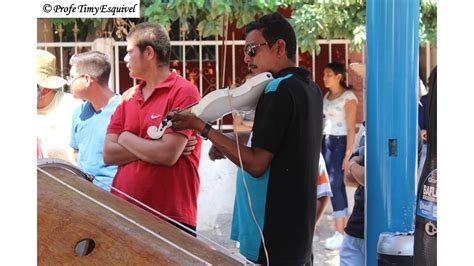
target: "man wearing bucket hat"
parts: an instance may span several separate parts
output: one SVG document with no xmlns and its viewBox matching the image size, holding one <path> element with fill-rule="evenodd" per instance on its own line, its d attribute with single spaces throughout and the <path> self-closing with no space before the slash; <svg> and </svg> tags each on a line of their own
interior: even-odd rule
<svg viewBox="0 0 474 266">
<path fill-rule="evenodd" d="M 41 145 L 42 157 L 57 158 L 70 161 L 72 150 L 69 146 L 71 121 L 74 109 L 82 102 L 73 98 L 71 94 L 62 92 L 61 88 L 68 82 L 56 74 L 56 57 L 47 51 L 37 49 L 37 90 L 38 94 L 37 103 L 37 131 L 39 142 Z"/>
</svg>

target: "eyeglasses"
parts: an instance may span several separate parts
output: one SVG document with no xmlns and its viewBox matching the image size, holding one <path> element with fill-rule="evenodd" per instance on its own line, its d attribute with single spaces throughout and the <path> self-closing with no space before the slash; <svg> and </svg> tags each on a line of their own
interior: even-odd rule
<svg viewBox="0 0 474 266">
<path fill-rule="evenodd" d="M 268 45 L 268 43 L 266 42 L 258 44 L 247 44 L 244 48 L 244 54 L 249 56 L 252 57 L 256 56 L 257 48 L 264 45 Z"/>
<path fill-rule="evenodd" d="M 82 77 L 86 75 L 82 74 L 81 75 L 71 76 L 67 76 L 66 79 L 69 87 L 70 86 L 71 86 L 76 79 Z"/>
</svg>

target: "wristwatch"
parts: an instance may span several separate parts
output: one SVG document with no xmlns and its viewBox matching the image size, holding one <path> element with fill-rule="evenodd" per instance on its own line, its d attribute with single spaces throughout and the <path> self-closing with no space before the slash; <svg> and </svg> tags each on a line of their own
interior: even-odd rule
<svg viewBox="0 0 474 266">
<path fill-rule="evenodd" d="M 211 130 L 212 125 L 210 123 L 206 123 L 205 127 L 204 128 L 200 134 L 200 135 L 202 138 L 207 140 L 208 139 L 208 135 L 210 128 Z"/>
</svg>

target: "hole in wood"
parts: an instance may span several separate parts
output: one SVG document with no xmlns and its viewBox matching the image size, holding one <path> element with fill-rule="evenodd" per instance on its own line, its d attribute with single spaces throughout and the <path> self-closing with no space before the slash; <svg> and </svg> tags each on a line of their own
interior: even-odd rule
<svg viewBox="0 0 474 266">
<path fill-rule="evenodd" d="M 91 239 L 83 239 L 79 241 L 78 241 L 75 246 L 75 255 L 80 256 L 86 256 L 92 252 L 94 250 L 95 246 L 95 241 Z"/>
</svg>

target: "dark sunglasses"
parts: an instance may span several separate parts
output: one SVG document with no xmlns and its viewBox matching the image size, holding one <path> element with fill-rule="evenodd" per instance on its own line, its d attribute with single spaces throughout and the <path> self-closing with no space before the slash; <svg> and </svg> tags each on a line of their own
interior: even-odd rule
<svg viewBox="0 0 474 266">
<path fill-rule="evenodd" d="M 258 44 L 247 44 L 244 48 L 244 54 L 250 56 L 250 57 L 254 57 L 256 54 L 258 46 L 259 47 L 264 45 L 268 45 L 268 43 L 266 42 Z"/>
</svg>

